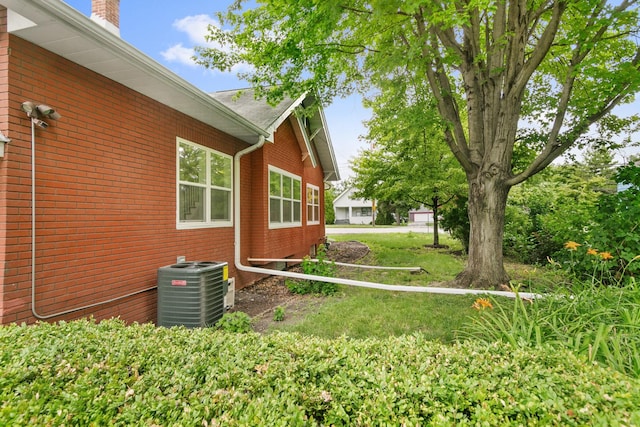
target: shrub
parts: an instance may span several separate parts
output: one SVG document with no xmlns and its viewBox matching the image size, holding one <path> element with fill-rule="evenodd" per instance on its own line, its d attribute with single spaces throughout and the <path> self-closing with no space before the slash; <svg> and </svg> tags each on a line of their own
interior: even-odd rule
<svg viewBox="0 0 640 427">
<path fill-rule="evenodd" d="M 593 212 L 598 194 L 589 189 L 574 188 L 556 178 L 548 181 L 527 183 L 513 188 L 508 200 L 505 220 L 504 239 L 504 253 L 518 261 L 533 264 L 545 263 L 547 257 L 553 257 L 561 249 L 564 242 L 570 239 L 583 238 L 593 226 Z"/>
<path fill-rule="evenodd" d="M 335 294 L 338 289 L 337 284 L 320 281 L 310 280 L 286 280 L 285 284 L 291 292 L 299 294 L 318 294 L 327 296 Z M 312 275 L 330 277 L 335 277 L 335 263 L 327 261 L 326 256 L 326 250 L 324 245 L 320 245 L 318 250 L 317 261 L 312 261 L 310 257 L 306 256 L 303 260 L 301 266 L 304 273 Z"/>
<path fill-rule="evenodd" d="M 285 317 L 285 310 L 283 307 L 279 306 L 275 308 L 274 313 L 274 321 L 283 321 Z"/>
<path fill-rule="evenodd" d="M 612 275 L 627 280 L 632 277 L 640 276 L 640 263 L 632 264 L 632 260 L 640 253 L 640 167 L 631 165 L 620 168 L 616 174 L 616 180 L 622 184 L 629 184 L 630 188 L 615 194 L 600 196 L 594 217 L 598 225 L 593 231 L 590 237 L 591 246 L 604 250 L 609 249 L 617 261 L 611 268 Z"/>
<path fill-rule="evenodd" d="M 640 232 L 638 220 L 640 216 L 640 166 L 627 166 L 617 170 L 616 179 L 619 183 L 630 184 L 630 189 L 612 194 L 602 194 L 589 210 L 589 218 L 581 221 L 589 225 L 580 230 L 576 227 L 571 228 L 564 225 L 563 231 L 560 226 L 553 229 L 548 227 L 554 235 L 556 240 L 563 237 L 572 244 L 580 242 L 576 247 L 560 249 L 552 255 L 553 259 L 569 270 L 578 280 L 599 281 L 606 284 L 632 283 L 640 273 L 640 263 L 632 261 L 640 254 Z M 567 217 L 575 218 L 575 209 Z"/>
<path fill-rule="evenodd" d="M 462 196 L 457 196 L 453 199 L 453 203 L 446 204 L 441 209 L 442 219 L 440 223 L 444 230 L 449 232 L 452 237 L 459 240 L 463 245 L 464 250 L 467 254 L 469 249 L 470 230 L 470 226 L 468 214 L 468 197 Z"/>
<path fill-rule="evenodd" d="M 338 425 L 640 425 L 640 382 L 581 360 L 567 351 L 550 348 L 518 348 L 503 343 L 481 344 L 472 341 L 449 346 L 429 341 L 417 335 L 380 340 L 322 339 L 291 334 L 232 334 L 210 329 L 156 328 L 152 325 L 128 325 L 116 320 L 95 323 L 86 320 L 66 323 L 0 327 L 0 425 L 206 425 L 243 426 Z"/>
<path fill-rule="evenodd" d="M 244 333 L 252 331 L 251 319 L 248 314 L 240 311 L 236 311 L 238 312 L 225 313 L 220 320 L 216 323 L 215 328 L 228 332 L 239 333 Z"/>
</svg>

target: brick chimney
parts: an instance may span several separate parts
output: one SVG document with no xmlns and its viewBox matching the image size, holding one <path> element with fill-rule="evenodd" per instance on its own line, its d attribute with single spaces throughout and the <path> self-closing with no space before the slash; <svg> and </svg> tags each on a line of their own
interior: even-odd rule
<svg viewBox="0 0 640 427">
<path fill-rule="evenodd" d="M 92 0 L 92 12 L 91 19 L 116 35 L 120 37 L 119 20 L 119 6 L 120 0 Z"/>
</svg>

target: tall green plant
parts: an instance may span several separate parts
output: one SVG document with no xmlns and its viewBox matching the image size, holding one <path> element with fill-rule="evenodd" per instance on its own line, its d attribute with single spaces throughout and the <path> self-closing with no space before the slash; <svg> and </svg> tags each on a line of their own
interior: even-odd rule
<svg viewBox="0 0 640 427">
<path fill-rule="evenodd" d="M 325 189 L 324 194 L 324 212 L 325 224 L 332 224 L 335 222 L 335 218 L 334 201 L 337 195 L 336 189 L 332 187 L 333 188 Z"/>
<path fill-rule="evenodd" d="M 467 193 L 465 177 L 462 169 L 445 143 L 445 125 L 434 115 L 424 114 L 425 111 L 435 110 L 435 102 L 425 85 L 415 81 L 407 82 L 402 78 L 380 81 L 380 90 L 374 98 L 365 101 L 365 106 L 371 107 L 373 114 L 371 120 L 367 121 L 368 132 L 365 137 L 375 149 L 364 151 L 352 162 L 352 168 L 356 175 L 353 181 L 358 196 L 370 200 L 390 201 L 416 208 L 423 206 L 429 208 L 433 213 L 434 224 L 433 245 L 439 246 L 438 222 L 441 208 L 449 203 L 453 197 Z"/>
<path fill-rule="evenodd" d="M 469 218 L 467 213 L 468 207 L 468 198 L 463 196 L 459 196 L 454 198 L 451 204 L 443 207 L 442 212 L 442 219 L 441 224 L 444 230 L 448 231 L 451 235 L 462 243 L 465 252 L 468 253 L 469 248 L 470 228 Z"/>
<path fill-rule="evenodd" d="M 573 164 L 552 166 L 546 169 L 541 176 L 511 190 L 507 207 L 504 240 L 504 253 L 519 261 L 529 263 L 545 263 L 548 257 L 564 259 L 562 251 L 564 243 L 568 241 L 587 241 L 592 232 L 598 227 L 596 215 L 598 200 L 605 191 L 610 191 L 614 186 L 613 182 L 606 177 L 592 174 L 590 164 L 574 163 Z"/>
<path fill-rule="evenodd" d="M 624 287 L 606 287 L 589 283 L 580 285 L 571 292 L 558 292 L 533 301 L 526 301 L 517 297 L 510 308 L 503 300 L 492 300 L 495 309 L 486 309 L 477 314 L 460 332 L 460 337 L 464 339 L 472 338 L 488 342 L 501 341 L 524 347 L 534 347 L 548 345 L 566 348 L 592 362 L 597 362 L 634 377 L 640 377 L 640 287 L 635 284 Z"/>
<path fill-rule="evenodd" d="M 632 264 L 632 260 L 640 254 L 640 166 L 629 165 L 619 169 L 615 176 L 616 181 L 627 188 L 622 191 L 609 195 L 604 195 L 599 199 L 596 212 L 594 214 L 598 227 L 593 230 L 591 239 L 592 245 L 609 248 L 618 261 L 612 268 L 612 273 L 616 278 L 625 277 L 638 277 L 640 273 L 640 263 Z"/>
</svg>

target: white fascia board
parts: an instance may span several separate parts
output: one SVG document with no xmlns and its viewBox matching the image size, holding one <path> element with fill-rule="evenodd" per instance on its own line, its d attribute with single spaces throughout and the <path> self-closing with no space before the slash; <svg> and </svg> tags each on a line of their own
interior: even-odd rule
<svg viewBox="0 0 640 427">
<path fill-rule="evenodd" d="M 280 126 L 283 123 L 292 115 L 298 106 L 302 104 L 307 95 L 306 92 L 297 99 L 289 106 L 285 112 L 278 117 L 274 121 L 266 130 L 271 136 L 271 140 L 273 140 L 273 135 L 277 130 Z"/>
<path fill-rule="evenodd" d="M 296 121 L 300 130 L 301 135 L 303 139 L 308 154 L 314 168 L 317 166 L 317 160 L 313 149 L 311 145 L 311 141 L 306 131 L 306 128 L 301 118 L 297 115 L 295 115 Z"/>
</svg>

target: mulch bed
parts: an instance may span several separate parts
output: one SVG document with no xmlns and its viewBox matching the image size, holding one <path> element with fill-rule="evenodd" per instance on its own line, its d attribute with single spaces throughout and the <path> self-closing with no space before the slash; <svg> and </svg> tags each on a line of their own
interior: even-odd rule
<svg viewBox="0 0 640 427">
<path fill-rule="evenodd" d="M 254 330 L 263 331 L 267 329 L 273 317 L 273 312 L 276 307 L 284 307 L 286 316 L 291 317 L 292 312 L 296 310 L 302 310 L 317 297 L 306 295 L 300 295 L 290 292 L 286 285 L 284 277 L 270 276 L 260 280 L 249 286 L 235 291 L 235 305 L 231 311 L 239 311 L 247 313 L 253 320 Z M 345 242 L 332 242 L 327 251 L 327 259 L 338 262 L 351 263 L 369 254 L 369 248 L 360 242 L 352 241 Z M 301 271 L 300 266 L 293 266 L 290 271 Z"/>
</svg>

